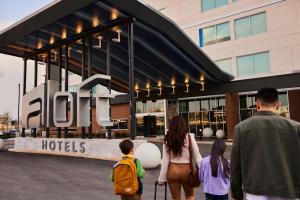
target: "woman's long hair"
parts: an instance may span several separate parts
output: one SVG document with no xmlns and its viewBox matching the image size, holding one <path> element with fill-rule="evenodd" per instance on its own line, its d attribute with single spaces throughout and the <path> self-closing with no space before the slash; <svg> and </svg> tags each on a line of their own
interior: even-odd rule
<svg viewBox="0 0 300 200">
<path fill-rule="evenodd" d="M 187 131 L 184 120 L 182 116 L 177 116 L 173 117 L 170 123 L 168 131 L 164 139 L 164 143 L 166 146 L 168 154 L 172 152 L 174 156 L 181 156 L 182 154 L 182 148 L 185 144 L 185 142 Z"/>
<path fill-rule="evenodd" d="M 226 145 L 223 139 L 217 139 L 213 144 L 211 152 L 210 164 L 211 166 L 212 175 L 213 177 L 217 177 L 218 175 L 218 170 L 220 162 L 221 161 L 223 165 L 223 168 L 225 177 L 229 178 L 229 163 L 223 156 L 227 146 Z"/>
</svg>

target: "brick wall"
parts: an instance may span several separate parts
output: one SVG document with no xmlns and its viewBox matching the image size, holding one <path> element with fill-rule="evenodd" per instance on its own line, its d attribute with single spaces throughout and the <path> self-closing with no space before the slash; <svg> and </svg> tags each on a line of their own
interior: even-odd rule
<svg viewBox="0 0 300 200">
<path fill-rule="evenodd" d="M 230 94 L 226 94 L 225 96 L 226 112 L 227 130 L 227 137 L 228 139 L 232 139 L 233 137 L 234 126 L 240 122 L 240 117 L 239 95 L 236 93 L 232 93 Z"/>
<path fill-rule="evenodd" d="M 290 118 L 296 121 L 299 121 L 300 123 L 300 90 L 290 90 L 292 91 L 288 91 L 289 108 L 290 114 Z"/>
</svg>

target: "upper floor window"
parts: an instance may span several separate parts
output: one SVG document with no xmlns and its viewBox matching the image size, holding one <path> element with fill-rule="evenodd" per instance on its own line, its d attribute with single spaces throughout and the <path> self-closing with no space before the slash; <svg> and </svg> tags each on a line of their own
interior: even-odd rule
<svg viewBox="0 0 300 200">
<path fill-rule="evenodd" d="M 223 6 L 228 4 L 228 0 L 201 0 L 201 4 L 202 12 L 212 9 Z"/>
<path fill-rule="evenodd" d="M 264 53 L 260 53 L 243 56 L 237 57 L 237 64 L 238 76 L 242 76 L 259 74 L 264 73 L 270 72 L 269 56 L 269 52 L 262 52 Z"/>
<path fill-rule="evenodd" d="M 215 61 L 216 65 L 222 70 L 230 74 L 232 74 L 232 59 L 230 58 L 228 59 L 224 59 Z"/>
<path fill-rule="evenodd" d="M 261 13 L 255 15 L 249 16 L 239 19 L 235 20 L 235 35 L 237 39 L 239 38 L 248 36 L 264 32 L 268 31 L 267 30 L 266 17 L 266 13 Z"/>
<path fill-rule="evenodd" d="M 224 41 L 229 40 L 230 40 L 230 33 L 229 22 L 225 22 L 227 23 L 220 24 L 202 29 L 199 30 L 200 34 L 200 45 L 201 47 L 207 45 Z"/>
</svg>

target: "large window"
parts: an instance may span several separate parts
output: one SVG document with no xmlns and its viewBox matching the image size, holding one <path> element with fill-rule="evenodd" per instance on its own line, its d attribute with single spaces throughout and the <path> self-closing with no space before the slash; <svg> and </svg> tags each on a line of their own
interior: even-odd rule
<svg viewBox="0 0 300 200">
<path fill-rule="evenodd" d="M 226 122 L 225 101 L 225 97 L 217 97 L 215 98 L 203 99 L 181 100 L 178 102 L 179 106 L 179 113 L 185 120 L 186 124 L 189 129 L 189 132 L 193 133 L 200 138 L 202 135 L 203 129 L 208 127 L 212 128 L 215 133 L 219 129 L 226 130 Z"/>
<path fill-rule="evenodd" d="M 229 22 L 225 22 L 227 23 L 224 23 L 209 27 L 202 29 L 198 30 L 200 31 L 200 45 L 201 47 L 207 45 L 224 41 L 229 40 L 230 40 L 230 33 Z"/>
<path fill-rule="evenodd" d="M 266 13 L 262 13 L 251 16 L 250 16 L 235 20 L 235 36 L 237 39 L 239 38 L 248 36 L 264 32 L 268 31 L 267 30 L 266 17 Z"/>
<path fill-rule="evenodd" d="M 255 95 L 242 95 L 244 96 L 240 96 L 240 120 L 242 121 L 254 115 L 257 111 L 256 106 Z M 281 103 L 280 109 L 278 110 L 278 114 L 285 117 L 289 117 L 289 110 L 287 94 L 285 91 L 284 93 L 280 93 L 278 97 L 279 97 L 279 100 Z"/>
<path fill-rule="evenodd" d="M 113 124 L 113 125 L 112 129 L 115 130 L 128 130 L 128 119 L 114 119 L 116 120 L 112 120 Z"/>
<path fill-rule="evenodd" d="M 232 74 L 232 59 L 230 58 L 226 59 L 224 59 L 215 61 L 216 65 L 222 70 L 230 74 Z"/>
<path fill-rule="evenodd" d="M 259 74 L 266 73 L 270 72 L 269 56 L 269 52 L 262 52 L 264 53 L 260 53 L 243 56 L 237 57 L 237 64 L 238 76 L 243 76 Z"/>
<path fill-rule="evenodd" d="M 201 4 L 202 12 L 212 9 L 223 6 L 228 4 L 228 0 L 201 0 Z"/>
</svg>

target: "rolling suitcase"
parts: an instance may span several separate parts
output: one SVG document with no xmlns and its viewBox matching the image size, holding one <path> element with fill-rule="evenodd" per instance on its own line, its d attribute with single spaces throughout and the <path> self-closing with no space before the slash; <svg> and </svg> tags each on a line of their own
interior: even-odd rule
<svg viewBox="0 0 300 200">
<path fill-rule="evenodd" d="M 158 181 L 155 181 L 155 189 L 154 196 L 154 200 L 157 200 L 157 189 Z M 167 200 L 167 182 L 165 182 L 164 185 L 165 189 L 165 193 L 164 197 L 166 197 L 163 199 Z"/>
</svg>

